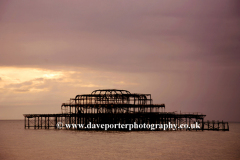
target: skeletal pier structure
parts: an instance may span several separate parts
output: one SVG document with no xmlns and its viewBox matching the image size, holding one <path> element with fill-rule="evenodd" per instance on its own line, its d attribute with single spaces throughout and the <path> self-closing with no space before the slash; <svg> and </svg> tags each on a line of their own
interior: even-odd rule
<svg viewBox="0 0 240 160">
<path fill-rule="evenodd" d="M 61 114 L 24 114 L 25 120 L 25 128 L 43 129 L 58 128 L 59 130 L 59 123 L 61 128 L 66 128 L 66 124 L 84 124 L 84 126 L 91 124 L 146 124 L 150 125 L 153 124 L 177 124 L 178 127 L 174 130 L 216 130 L 229 131 L 229 127 L 228 122 L 210 121 L 205 122 L 204 119 L 205 115 L 198 113 L 187 113 L 165 112 L 165 104 L 154 104 L 151 98 L 151 94 L 143 94 L 131 93 L 127 90 L 107 89 L 101 90 L 95 90 L 90 94 L 76 95 L 76 97 L 70 99 L 69 103 L 63 103 L 61 107 Z M 134 128 L 130 130 L 151 130 L 148 128 Z M 77 129 L 83 130 L 87 129 L 77 126 Z M 153 130 L 163 130 L 163 128 L 159 127 Z M 195 124 L 199 127 L 189 127 Z M 112 128 L 108 130 L 119 130 L 115 128 Z M 183 124 L 189 126 L 184 128 Z M 172 130 L 171 128 L 167 128 L 167 130 Z M 95 129 L 101 129 L 100 127 Z"/>
</svg>

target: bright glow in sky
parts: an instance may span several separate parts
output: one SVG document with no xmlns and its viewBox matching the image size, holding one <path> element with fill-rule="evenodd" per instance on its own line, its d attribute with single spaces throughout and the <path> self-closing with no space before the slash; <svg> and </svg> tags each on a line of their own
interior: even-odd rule
<svg viewBox="0 0 240 160">
<path fill-rule="evenodd" d="M 58 71 L 59 72 L 48 70 L 39 69 L 31 68 L 26 68 L 8 67 L 1 67 L 0 70 L 0 75 L 1 79 L 5 84 L 20 83 L 28 81 L 39 78 L 53 79 L 57 79 L 62 77 L 63 75 L 63 73 Z"/>
</svg>

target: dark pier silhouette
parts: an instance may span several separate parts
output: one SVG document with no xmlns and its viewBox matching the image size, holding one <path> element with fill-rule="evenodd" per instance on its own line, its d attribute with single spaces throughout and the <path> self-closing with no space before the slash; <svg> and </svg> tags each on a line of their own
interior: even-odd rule
<svg viewBox="0 0 240 160">
<path fill-rule="evenodd" d="M 91 124 L 133 124 L 134 122 L 137 124 L 177 124 L 178 127 L 182 124 L 188 124 L 189 127 L 192 124 L 198 124 L 201 128 L 181 128 L 177 127 L 176 130 L 204 130 L 225 131 L 229 131 L 229 127 L 228 122 L 218 121 L 204 121 L 205 115 L 198 113 L 187 113 L 165 112 L 165 104 L 153 104 L 153 100 L 151 98 L 151 94 L 143 94 L 131 93 L 127 90 L 107 89 L 101 90 L 96 90 L 89 94 L 78 95 L 74 98 L 70 99 L 69 103 L 63 103 L 61 107 L 62 113 L 60 114 L 24 114 L 25 122 L 25 128 L 43 129 L 58 128 L 57 123 L 62 123 L 62 128 L 66 128 L 64 124 L 84 124 L 86 127 L 91 121 Z M 133 129 L 131 130 L 150 130 L 148 129 Z M 154 130 L 162 130 L 164 129 L 158 128 Z M 83 130 L 85 129 L 79 128 L 77 128 Z M 169 127 L 167 130 L 171 130 Z"/>
</svg>

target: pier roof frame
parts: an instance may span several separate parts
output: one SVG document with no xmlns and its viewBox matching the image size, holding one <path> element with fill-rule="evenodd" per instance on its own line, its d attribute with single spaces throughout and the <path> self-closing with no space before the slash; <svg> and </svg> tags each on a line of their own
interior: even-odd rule
<svg viewBox="0 0 240 160">
<path fill-rule="evenodd" d="M 144 99 L 148 99 L 147 96 L 150 96 L 150 101 L 151 99 L 151 94 L 144 94 L 132 93 L 126 90 L 112 89 L 98 89 L 100 90 L 95 90 L 90 94 L 88 94 L 76 95 L 74 99 L 70 99 L 73 100 L 75 100 L 79 98 L 80 97 L 102 97 L 111 96 L 116 97 L 120 96 L 125 97 L 144 97 Z"/>
<path fill-rule="evenodd" d="M 120 92 L 120 94 L 127 94 L 131 94 L 128 90 L 124 90 L 114 89 L 98 89 L 100 90 L 95 90 L 90 94 L 97 94 L 99 92 L 100 95 L 103 91 L 103 94 L 108 94 L 106 93 L 113 94 L 119 94 L 119 93 L 116 92 Z"/>
</svg>

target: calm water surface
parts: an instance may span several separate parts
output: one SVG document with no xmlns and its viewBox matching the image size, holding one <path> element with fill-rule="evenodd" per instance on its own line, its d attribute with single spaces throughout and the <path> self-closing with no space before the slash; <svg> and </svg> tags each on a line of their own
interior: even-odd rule
<svg viewBox="0 0 240 160">
<path fill-rule="evenodd" d="M 170 131 L 142 131 L 132 132 L 110 131 L 84 131 L 66 130 L 24 129 L 24 121 L 2 121 L 0 123 L 0 160 L 19 160 L 32 159 L 34 160 L 51 159 L 55 160 L 68 159 L 148 159 L 213 159 L 240 160 L 240 123 L 230 123 L 230 131 Z"/>
</svg>

